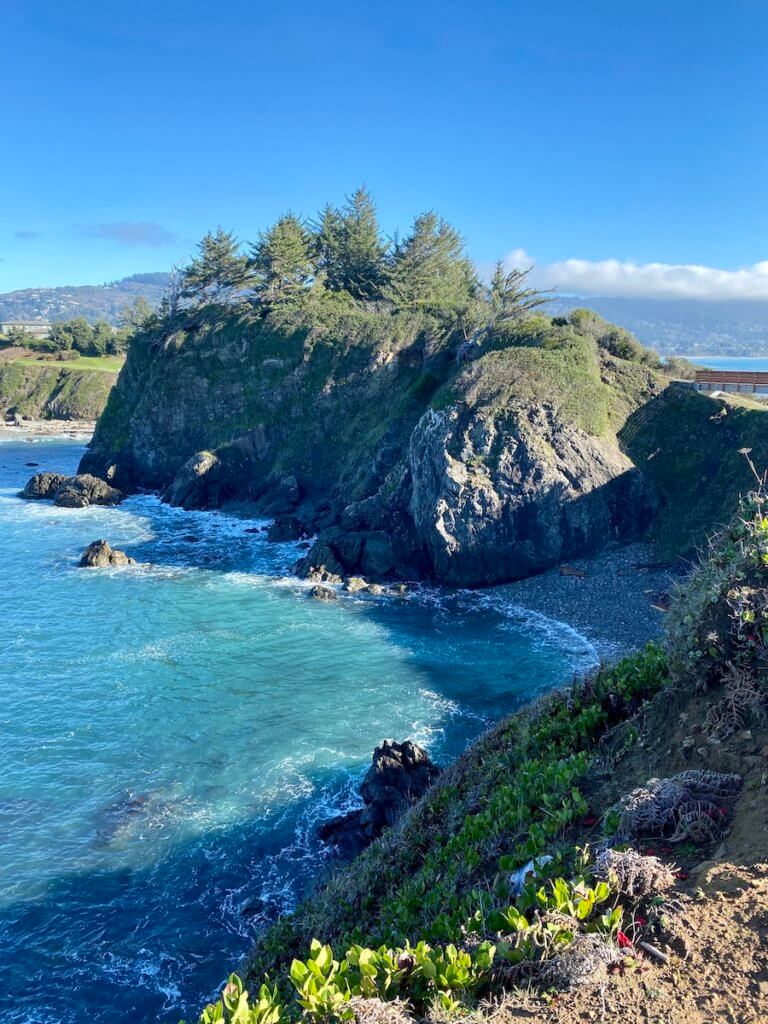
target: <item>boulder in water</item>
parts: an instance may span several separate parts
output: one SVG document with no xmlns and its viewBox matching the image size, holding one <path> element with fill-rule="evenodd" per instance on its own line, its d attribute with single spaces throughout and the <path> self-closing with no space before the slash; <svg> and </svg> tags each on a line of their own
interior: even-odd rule
<svg viewBox="0 0 768 1024">
<path fill-rule="evenodd" d="M 120 503 L 124 496 L 120 491 L 112 487 L 100 478 L 87 474 L 81 474 L 64 480 L 54 494 L 54 504 L 61 507 L 76 508 L 83 508 L 92 505 L 114 506 Z"/>
<path fill-rule="evenodd" d="M 92 505 L 117 505 L 123 498 L 123 494 L 100 478 L 87 474 L 80 474 L 72 477 L 50 472 L 42 472 L 34 474 L 21 492 L 20 497 L 33 500 L 53 500 L 57 506 L 73 508 L 83 508 Z"/>
<path fill-rule="evenodd" d="M 113 549 L 106 540 L 101 539 L 93 542 L 86 548 L 79 562 L 79 567 L 110 567 L 136 564 L 135 560 L 118 549 Z"/>
<path fill-rule="evenodd" d="M 334 846 L 339 854 L 346 857 L 354 856 L 382 834 L 385 828 L 394 824 L 427 790 L 440 772 L 420 745 L 408 740 L 401 743 L 387 738 L 375 749 L 371 764 L 360 787 L 360 793 L 365 805 L 362 809 L 350 812 L 323 824 L 318 830 L 319 837 Z"/>
<path fill-rule="evenodd" d="M 328 602 L 336 600 L 337 598 L 335 591 L 327 587 L 318 585 L 313 587 L 310 593 L 312 598 L 319 601 Z"/>
<path fill-rule="evenodd" d="M 65 475 L 49 472 L 41 472 L 33 475 L 20 493 L 21 497 L 32 500 L 39 500 L 52 499 L 57 490 L 67 478 Z"/>
</svg>

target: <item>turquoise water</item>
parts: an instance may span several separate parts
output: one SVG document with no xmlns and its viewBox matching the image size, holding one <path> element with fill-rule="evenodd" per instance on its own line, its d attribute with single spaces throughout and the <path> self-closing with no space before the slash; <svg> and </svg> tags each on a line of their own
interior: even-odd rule
<svg viewBox="0 0 768 1024">
<path fill-rule="evenodd" d="M 354 788 L 376 743 L 385 736 L 417 738 L 442 762 L 453 756 L 490 721 L 595 661 L 592 647 L 573 631 L 507 606 L 498 594 L 444 594 L 427 590 L 404 601 L 348 598 L 331 605 L 316 603 L 287 572 L 297 553 L 293 545 L 270 545 L 246 523 L 217 513 L 187 513 L 161 506 L 154 496 L 133 497 L 117 509 L 66 510 L 18 499 L 15 492 L 38 467 L 73 472 L 83 449 L 76 441 L 14 442 L 0 442 L 0 564 L 3 610 L 0 655 L 0 991 L 15 1020 L 37 1023 L 190 1020 L 247 950 L 258 927 L 292 905 L 328 862 L 314 835 L 315 824 L 354 801 Z M 75 563 L 86 543 L 104 536 L 145 564 L 127 569 L 78 571 Z"/>
<path fill-rule="evenodd" d="M 768 357 L 720 357 L 692 356 L 687 358 L 698 365 L 721 370 L 736 370 L 760 372 L 768 372 Z"/>
</svg>

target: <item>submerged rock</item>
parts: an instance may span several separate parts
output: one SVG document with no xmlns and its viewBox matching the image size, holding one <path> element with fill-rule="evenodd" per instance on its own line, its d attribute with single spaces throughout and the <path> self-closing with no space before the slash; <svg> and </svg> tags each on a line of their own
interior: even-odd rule
<svg viewBox="0 0 768 1024">
<path fill-rule="evenodd" d="M 362 809 L 350 812 L 321 825 L 317 832 L 321 839 L 333 845 L 342 856 L 353 857 L 380 835 L 386 827 L 393 825 L 427 790 L 440 772 L 420 745 L 408 740 L 401 743 L 387 738 L 375 749 L 371 764 L 360 787 L 360 795 L 365 805 Z"/>
<path fill-rule="evenodd" d="M 79 567 L 108 567 L 130 565 L 136 564 L 135 560 L 118 549 L 113 549 L 107 541 L 102 539 L 92 542 L 85 550 L 79 562 Z"/>
<path fill-rule="evenodd" d="M 110 506 L 119 504 L 123 499 L 124 495 L 100 478 L 87 474 L 80 474 L 72 477 L 49 472 L 42 472 L 34 475 L 25 486 L 20 496 L 32 500 L 53 500 L 59 507 L 82 508 L 92 505 L 103 505 Z"/>
<path fill-rule="evenodd" d="M 326 602 L 337 600 L 337 596 L 334 590 L 323 586 L 318 585 L 313 587 L 310 593 L 311 597 L 316 600 Z"/>
</svg>

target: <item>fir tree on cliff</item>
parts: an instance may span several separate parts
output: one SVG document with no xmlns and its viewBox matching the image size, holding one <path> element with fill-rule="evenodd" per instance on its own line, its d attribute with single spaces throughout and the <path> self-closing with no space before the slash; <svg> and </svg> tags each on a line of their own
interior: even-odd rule
<svg viewBox="0 0 768 1024">
<path fill-rule="evenodd" d="M 544 293 L 528 285 L 528 279 L 532 268 L 522 270 L 517 268 L 507 271 L 502 261 L 498 261 L 495 266 L 488 293 L 491 315 L 491 322 L 494 327 L 502 328 L 516 322 L 528 312 L 545 304 L 549 297 Z"/>
<path fill-rule="evenodd" d="M 265 232 L 260 233 L 258 240 L 252 248 L 250 263 L 256 289 L 261 299 L 268 304 L 289 300 L 302 291 L 314 276 L 315 270 L 311 252 L 311 239 L 301 220 L 292 213 L 287 213 Z"/>
<path fill-rule="evenodd" d="M 346 291 L 356 300 L 369 301 L 381 298 L 386 278 L 386 246 L 382 239 L 373 199 L 367 189 L 360 187 L 349 197 L 341 211 L 327 205 L 322 212 L 317 227 L 316 246 L 319 268 L 324 273 L 326 287 L 333 291 Z"/>
<path fill-rule="evenodd" d="M 469 305 L 478 293 L 478 283 L 472 264 L 465 256 L 462 237 L 451 225 L 430 211 L 417 217 L 410 234 L 400 243 L 396 245 L 393 257 L 388 295 L 397 306 L 423 305 L 432 307 L 460 309 Z"/>
<path fill-rule="evenodd" d="M 231 299 L 240 291 L 245 288 L 248 282 L 248 265 L 246 257 L 240 254 L 240 244 L 232 232 L 226 232 L 220 226 L 215 233 L 208 232 L 198 246 L 198 255 L 183 272 L 182 293 L 185 298 L 203 302 L 225 302 Z"/>
</svg>

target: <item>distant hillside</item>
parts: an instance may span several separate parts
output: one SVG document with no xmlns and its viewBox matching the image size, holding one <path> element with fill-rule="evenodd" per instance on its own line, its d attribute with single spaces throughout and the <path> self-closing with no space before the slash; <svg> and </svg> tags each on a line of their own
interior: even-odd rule
<svg viewBox="0 0 768 1024">
<path fill-rule="evenodd" d="M 134 274 L 121 280 L 98 285 L 66 286 L 51 288 L 31 288 L 0 294 L 0 321 L 13 320 L 35 320 L 62 321 L 81 315 L 92 322 L 102 318 L 114 324 L 122 307 L 143 295 L 152 306 L 159 302 L 168 278 L 167 272 Z"/>
<path fill-rule="evenodd" d="M 566 313 L 578 307 L 586 307 L 594 310 L 610 321 L 621 325 L 633 332 L 642 343 L 655 349 L 663 355 L 702 355 L 747 356 L 768 355 L 768 301 L 716 301 L 613 297 L 563 296 L 553 301 L 549 311 Z"/>
</svg>

